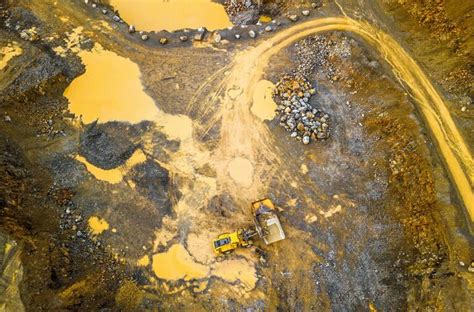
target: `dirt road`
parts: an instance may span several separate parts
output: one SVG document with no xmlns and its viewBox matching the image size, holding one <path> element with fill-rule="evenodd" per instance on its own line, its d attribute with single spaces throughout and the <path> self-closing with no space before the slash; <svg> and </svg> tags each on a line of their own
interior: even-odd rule
<svg viewBox="0 0 474 312">
<path fill-rule="evenodd" d="M 251 117 L 250 108 L 254 91 L 254 87 L 262 77 L 271 57 L 293 42 L 313 34 L 335 30 L 352 32 L 368 42 L 378 51 L 391 67 L 393 72 L 400 82 L 408 88 L 411 95 L 417 104 L 436 143 L 470 217 L 471 222 L 474 221 L 474 197 L 472 189 L 472 185 L 474 178 L 474 163 L 469 150 L 463 138 L 459 132 L 442 98 L 423 71 L 401 46 L 391 37 L 377 28 L 364 21 L 355 20 L 348 17 L 333 17 L 313 20 L 285 29 L 249 51 L 245 51 L 238 55 L 232 64 L 231 72 L 218 88 L 225 88 L 225 97 L 220 114 L 223 122 L 222 150 L 231 153 L 233 144 L 226 143 L 226 131 L 234 136 L 249 137 L 256 139 L 250 144 L 251 140 L 243 141 L 254 146 L 245 146 L 239 145 L 240 151 L 252 160 L 260 148 L 265 147 L 265 157 L 270 161 L 275 157 L 266 141 L 265 125 L 257 122 Z M 213 106 L 213 98 L 205 104 Z M 241 124 L 238 128 L 234 127 L 235 123 Z M 213 83 L 216 81 L 209 81 L 205 84 Z M 190 106 L 197 102 L 193 100 Z M 251 133 L 245 129 L 252 129 Z M 238 93 L 236 97 L 232 95 Z"/>
</svg>

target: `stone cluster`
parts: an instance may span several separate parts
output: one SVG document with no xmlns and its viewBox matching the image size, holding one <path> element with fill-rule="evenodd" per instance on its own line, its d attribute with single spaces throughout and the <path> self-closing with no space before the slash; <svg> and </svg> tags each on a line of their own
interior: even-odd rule
<svg viewBox="0 0 474 312">
<path fill-rule="evenodd" d="M 311 74 L 316 69 L 325 69 L 321 72 L 326 73 L 327 78 L 333 81 L 337 81 L 341 78 L 341 74 L 331 61 L 335 57 L 342 59 L 347 59 L 351 54 L 351 48 L 350 41 L 347 37 L 343 37 L 342 40 L 333 40 L 321 35 L 316 35 L 304 39 L 295 44 L 296 60 L 298 66 L 296 70 L 297 73 L 307 76 Z"/>
<path fill-rule="evenodd" d="M 303 75 L 284 75 L 276 85 L 274 96 L 279 104 L 276 110 L 279 116 L 280 125 L 290 132 L 290 136 L 306 145 L 312 140 L 323 140 L 329 137 L 329 115 L 313 107 L 309 102 L 310 98 L 317 92 Z"/>
</svg>

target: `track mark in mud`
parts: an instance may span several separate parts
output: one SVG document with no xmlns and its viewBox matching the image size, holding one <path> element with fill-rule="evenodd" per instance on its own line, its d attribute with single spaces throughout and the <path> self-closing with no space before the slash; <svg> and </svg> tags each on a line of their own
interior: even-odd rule
<svg viewBox="0 0 474 312">
<path fill-rule="evenodd" d="M 109 225 L 107 221 L 106 220 L 96 216 L 91 216 L 88 220 L 89 229 L 92 235 L 97 235 L 101 234 L 105 231 L 109 229 Z"/>
<path fill-rule="evenodd" d="M 14 42 L 10 43 L 6 46 L 0 49 L 0 70 L 3 70 L 7 66 L 9 61 L 15 57 L 20 56 L 23 52 L 22 48 L 20 46 L 17 42 Z"/>
<path fill-rule="evenodd" d="M 82 51 L 78 53 L 86 68 L 85 73 L 74 80 L 65 90 L 64 95 L 69 101 L 69 110 L 75 114 L 82 117 L 83 122 L 90 123 L 98 119 L 99 122 L 118 121 L 136 123 L 146 120 L 153 120 L 158 111 L 152 98 L 144 92 L 140 79 L 141 74 L 138 65 L 133 62 L 110 51 L 105 50 L 97 43 L 91 51 Z"/>
<path fill-rule="evenodd" d="M 422 70 L 408 54 L 392 37 L 365 21 L 352 19 L 348 17 L 331 17 L 317 19 L 298 24 L 282 31 L 269 38 L 254 48 L 244 51 L 235 58 L 233 67 L 222 82 L 227 90 L 239 89 L 245 91 L 241 94 L 236 96 L 234 103 L 238 103 L 241 107 L 239 113 L 227 112 L 222 113 L 222 121 L 229 129 L 234 130 L 226 124 L 238 121 L 241 128 L 251 128 L 253 133 L 248 133 L 245 142 L 254 142 L 263 141 L 260 137 L 267 138 L 271 136 L 263 127 L 251 123 L 245 115 L 245 110 L 248 106 L 256 84 L 262 77 L 271 57 L 294 42 L 310 35 L 318 33 L 337 30 L 351 32 L 359 36 L 373 46 L 385 59 L 402 84 L 408 87 L 429 128 L 450 173 L 454 184 L 470 216 L 471 221 L 474 221 L 474 197 L 472 186 L 474 179 L 474 162 L 470 152 L 463 138 L 459 132 L 443 100 Z M 279 160 L 278 152 L 270 149 L 267 156 Z M 247 150 L 252 150 L 255 146 L 246 145 Z M 225 127 L 222 131 L 222 136 L 227 137 Z M 260 150 L 268 144 L 261 142 Z M 235 136 L 235 132 L 227 134 L 230 137 Z M 206 89 L 204 85 L 199 89 Z M 234 144 L 240 140 L 234 140 Z"/>
<path fill-rule="evenodd" d="M 187 28 L 194 28 L 205 27 L 210 30 L 221 29 L 233 26 L 223 6 L 210 0 L 170 0 L 166 1 L 148 0 L 142 0 L 138 3 L 128 0 L 111 0 L 110 3 L 115 9 L 119 10 L 121 17 L 129 24 L 135 25 L 139 30 L 154 31 L 164 30 L 171 31 Z"/>
<path fill-rule="evenodd" d="M 245 291 L 250 291 L 255 288 L 257 281 L 256 270 L 254 265 L 248 261 L 244 259 L 233 259 L 215 263 L 213 267 L 212 274 L 217 277 L 221 278 L 230 283 L 235 283 L 239 281 L 242 285 Z"/>
</svg>

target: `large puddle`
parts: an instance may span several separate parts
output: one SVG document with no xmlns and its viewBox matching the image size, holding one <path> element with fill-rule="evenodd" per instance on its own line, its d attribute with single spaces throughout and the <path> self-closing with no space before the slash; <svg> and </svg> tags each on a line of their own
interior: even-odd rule
<svg viewBox="0 0 474 312">
<path fill-rule="evenodd" d="M 233 25 L 232 24 L 223 6 L 210 0 L 114 0 L 110 0 L 110 4 L 116 9 L 125 21 L 141 30 L 152 31 L 166 30 L 170 31 L 187 28 L 194 28 L 205 27 L 210 30 L 222 29 Z"/>
<path fill-rule="evenodd" d="M 195 262 L 185 248 L 179 244 L 174 244 L 166 253 L 158 253 L 153 256 L 152 268 L 157 277 L 168 280 L 175 280 L 184 279 L 186 280 L 203 278 L 209 275 L 209 268 L 206 266 Z"/>
<path fill-rule="evenodd" d="M 105 50 L 98 44 L 90 51 L 82 51 L 78 53 L 86 68 L 85 73 L 74 80 L 65 90 L 64 95 L 69 101 L 69 110 L 78 116 L 82 116 L 83 123 L 91 123 L 97 119 L 101 122 L 118 121 L 136 123 L 146 120 L 153 120 L 157 113 L 157 109 L 152 99 L 144 91 L 140 79 L 140 71 L 138 65 L 133 62 L 110 51 Z"/>
</svg>

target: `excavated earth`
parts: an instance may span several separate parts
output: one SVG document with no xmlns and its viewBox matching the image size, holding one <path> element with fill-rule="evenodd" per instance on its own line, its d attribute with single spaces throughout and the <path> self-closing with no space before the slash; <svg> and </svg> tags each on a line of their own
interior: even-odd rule
<svg viewBox="0 0 474 312">
<path fill-rule="evenodd" d="M 292 43 L 271 57 L 262 78 L 273 84 L 302 68 L 316 93 L 308 99 L 310 106 L 330 116 L 329 137 L 304 145 L 282 127 L 270 93 L 265 98 L 267 116 L 263 117 L 242 101 L 249 85 L 252 51 L 279 31 L 258 33 L 256 40 L 243 35 L 242 40 L 228 35 L 223 43 L 211 36 L 203 43 L 179 42 L 178 35 L 169 32 L 170 44 L 149 40 L 128 32 L 127 24 L 113 22 L 109 0 L 93 9 L 90 1 L 0 1 L 0 169 L 0 216 L 2 275 L 0 306 L 7 311 L 141 311 L 145 310 L 186 311 L 385 311 L 428 310 L 468 311 L 473 309 L 474 274 L 469 266 L 474 259 L 473 226 L 417 105 L 383 58 L 368 43 L 349 31 L 326 31 Z M 256 23 L 262 15 L 277 19 L 311 7 L 310 19 L 346 15 L 367 20 L 395 38 L 423 68 L 444 99 L 467 145 L 473 149 L 473 70 L 472 8 L 451 1 L 406 1 L 347 1 L 304 1 L 264 1 L 259 8 L 255 1 L 251 7 L 221 0 L 234 23 Z M 276 204 L 287 239 L 270 246 L 257 240 L 254 247 L 216 258 L 209 244 L 217 234 L 252 225 L 249 203 L 267 196 Z M 105 65 L 76 92 L 74 88 L 93 66 Z M 111 93 L 129 102 L 120 108 L 99 101 L 112 101 Z M 127 81 L 123 90 L 113 89 L 113 81 Z M 78 98 L 85 108 L 73 108 Z M 110 56 L 95 62 L 94 55 Z M 254 103 L 262 100 L 254 94 Z"/>
</svg>

